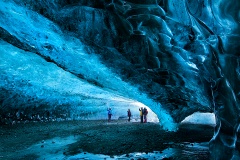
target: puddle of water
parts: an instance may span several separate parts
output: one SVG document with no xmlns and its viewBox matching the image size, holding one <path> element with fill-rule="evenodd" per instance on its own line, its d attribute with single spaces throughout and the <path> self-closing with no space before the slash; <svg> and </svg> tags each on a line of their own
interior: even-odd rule
<svg viewBox="0 0 240 160">
<path fill-rule="evenodd" d="M 44 140 L 34 145 L 33 145 L 27 149 L 22 151 L 20 156 L 31 154 L 37 155 L 39 157 L 38 160 L 44 160 L 42 159 L 51 160 L 62 159 L 66 159 L 66 156 L 62 153 L 64 153 L 66 148 L 66 151 L 68 147 L 67 145 L 77 142 L 77 141 L 80 136 L 70 136 L 64 138 L 56 137 L 52 139 L 46 140 Z"/>
<path fill-rule="evenodd" d="M 130 160 L 145 159 L 152 160 L 168 158 L 181 160 L 200 159 L 209 159 L 208 142 L 198 143 L 191 143 L 187 142 L 179 143 L 175 143 L 171 142 L 167 143 L 172 148 L 168 148 L 162 151 L 155 151 L 151 153 L 145 153 L 137 152 L 126 154 L 116 156 L 112 156 L 100 154 L 94 154 L 86 152 L 81 153 L 73 156 L 67 156 L 63 153 L 68 149 L 68 145 L 77 142 L 80 136 L 71 136 L 63 138 L 58 137 L 40 142 L 32 146 L 27 149 L 22 151 L 20 156 L 33 155 L 33 154 L 39 157 L 38 160 L 45 160 L 43 159 L 52 160 L 60 159 L 63 160 L 80 160 L 78 159 L 87 160 L 91 160 L 100 159 L 107 160 L 120 159 L 118 160 L 125 159 L 132 159 Z M 237 155 L 233 158 L 239 159 L 239 155 Z"/>
<path fill-rule="evenodd" d="M 168 148 L 160 152 L 161 151 L 155 151 L 151 153 L 143 153 L 137 152 L 128 154 L 124 154 L 119 156 L 112 156 L 112 157 L 105 155 L 100 155 L 102 154 L 95 155 L 87 152 L 79 154 L 74 156 L 68 157 L 68 160 L 76 160 L 81 159 L 85 160 L 90 159 L 103 159 L 107 160 L 120 159 L 133 159 L 131 160 L 144 159 L 152 160 L 168 158 L 179 159 L 198 159 L 198 154 L 205 155 L 206 158 L 208 155 L 208 142 L 204 142 L 206 143 L 188 143 L 174 144 L 177 146 L 173 148 Z"/>
<path fill-rule="evenodd" d="M 135 160 L 136 159 L 140 159 L 142 158 L 151 160 L 152 159 L 160 159 L 167 158 L 171 157 L 174 153 L 175 152 L 174 149 L 170 148 L 168 149 L 167 149 L 162 152 L 154 151 L 156 152 L 150 153 L 143 153 L 137 152 L 128 154 L 124 154 L 119 156 L 110 156 L 98 154 L 96 155 L 97 154 L 86 153 L 88 152 L 83 153 L 70 157 L 68 157 L 68 160 L 77 160 L 81 159 L 86 160 L 84 159 L 88 160 L 99 159 L 110 160 L 119 159 L 117 160 L 126 159 L 131 159 Z"/>
</svg>

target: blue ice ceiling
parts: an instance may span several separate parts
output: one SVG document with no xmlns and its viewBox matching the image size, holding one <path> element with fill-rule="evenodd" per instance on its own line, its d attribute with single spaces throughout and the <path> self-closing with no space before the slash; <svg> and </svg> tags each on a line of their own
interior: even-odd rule
<svg viewBox="0 0 240 160">
<path fill-rule="evenodd" d="M 68 113 L 71 118 L 74 113 L 81 115 L 81 119 L 101 119 L 106 118 L 106 111 L 107 107 L 111 107 L 115 110 L 113 118 L 117 118 L 125 115 L 128 108 L 133 108 L 132 112 L 138 115 L 138 108 L 144 106 L 138 102 L 141 102 L 151 107 L 154 112 L 158 113 L 165 128 L 173 130 L 175 126 L 171 117 L 162 109 L 160 104 L 158 104 L 139 91 L 136 87 L 121 80 L 121 78 L 100 62 L 98 57 L 91 48 L 87 48 L 88 52 L 86 50 L 86 46 L 79 40 L 62 32 L 57 25 L 37 13 L 11 3 L 0 2 L 3 7 L 0 11 L 4 13 L 0 20 L 2 29 L 8 31 L 10 35 L 15 37 L 23 43 L 28 45 L 34 53 L 20 49 L 4 41 L 1 41 L 1 80 L 1 88 L 6 92 L 3 100 L 2 107 L 7 109 L 7 107 L 25 109 L 25 107 L 35 107 L 40 108 L 44 105 L 44 110 L 49 109 L 49 106 L 56 108 L 61 108 L 62 111 Z M 151 112 L 151 116 L 155 117 L 154 122 L 156 119 L 155 114 Z M 50 59 L 51 62 L 46 61 L 44 58 Z"/>
<path fill-rule="evenodd" d="M 239 14 L 240 2 L 231 0 L 185 0 L 181 1 L 175 0 L 153 0 L 143 1 L 131 0 L 93 1 L 77 0 L 31 1 L 12 0 L 6 1 L 2 0 L 0 4 L 0 68 L 1 72 L 0 85 L 1 92 L 0 97 L 2 115 L 19 108 L 27 114 L 49 110 L 55 115 L 66 113 L 70 116 L 77 114 L 83 119 L 101 119 L 106 117 L 106 107 L 113 107 L 115 114 L 115 119 L 124 115 L 129 107 L 138 116 L 138 108 L 145 105 L 152 110 L 152 117 L 158 116 L 159 121 L 164 129 L 175 130 L 178 123 L 195 112 L 214 112 L 217 118 L 215 135 L 210 144 L 211 154 L 217 157 L 222 157 L 218 154 L 229 150 L 229 155 L 225 155 L 227 160 L 231 156 L 235 145 L 236 135 L 239 124 L 239 98 L 240 92 L 239 79 L 239 39 Z M 226 135 L 224 130 L 232 131 L 233 135 Z M 232 139 L 229 143 L 226 139 Z"/>
</svg>

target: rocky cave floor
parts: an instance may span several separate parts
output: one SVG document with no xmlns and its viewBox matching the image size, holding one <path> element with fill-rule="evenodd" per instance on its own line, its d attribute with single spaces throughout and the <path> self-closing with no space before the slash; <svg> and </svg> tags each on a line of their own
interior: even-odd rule
<svg viewBox="0 0 240 160">
<path fill-rule="evenodd" d="M 214 127 L 206 125 L 181 124 L 177 132 L 164 131 L 157 123 L 151 123 L 127 122 L 127 120 L 114 120 L 109 123 L 105 120 L 92 121 L 72 121 L 50 122 L 33 122 L 25 124 L 21 123 L 13 125 L 0 125 L 0 159 L 82 159 L 86 158 L 93 159 L 101 159 L 100 155 L 96 158 L 96 154 L 101 154 L 103 159 L 186 159 L 209 159 L 208 142 L 213 135 Z"/>
</svg>

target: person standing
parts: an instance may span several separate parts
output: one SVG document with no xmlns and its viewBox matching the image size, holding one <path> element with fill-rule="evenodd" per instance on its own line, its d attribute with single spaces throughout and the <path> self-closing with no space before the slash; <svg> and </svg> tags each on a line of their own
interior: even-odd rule
<svg viewBox="0 0 240 160">
<path fill-rule="evenodd" d="M 147 121 L 147 116 L 148 112 L 147 108 L 144 108 L 143 113 L 144 119 L 144 123 L 148 122 Z"/>
<path fill-rule="evenodd" d="M 111 120 L 112 112 L 111 108 L 109 108 L 107 109 L 108 113 L 108 122 L 112 121 Z"/>
<path fill-rule="evenodd" d="M 131 112 L 129 108 L 127 112 L 128 114 L 128 120 L 130 123 Z"/>
<path fill-rule="evenodd" d="M 143 107 L 141 107 L 141 110 L 139 107 L 140 115 L 141 123 L 143 123 Z"/>
</svg>

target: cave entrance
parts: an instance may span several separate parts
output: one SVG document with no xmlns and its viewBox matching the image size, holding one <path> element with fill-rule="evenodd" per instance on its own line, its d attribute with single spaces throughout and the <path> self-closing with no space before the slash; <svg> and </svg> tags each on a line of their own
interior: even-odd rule
<svg viewBox="0 0 240 160">
<path fill-rule="evenodd" d="M 111 99 L 113 100 L 109 100 L 106 105 L 106 108 L 112 108 L 113 110 L 113 114 L 112 119 L 119 119 L 119 120 L 123 119 L 127 119 L 127 110 L 130 109 L 131 113 L 131 122 L 140 122 L 140 115 L 139 108 L 145 108 L 148 110 L 147 121 L 148 122 L 159 123 L 159 119 L 156 113 L 149 107 L 138 101 L 122 97 L 115 97 Z M 104 113 L 99 113 L 102 115 L 96 116 L 103 119 L 105 118 L 101 116 L 107 111 L 103 110 Z"/>
<path fill-rule="evenodd" d="M 215 114 L 213 113 L 205 112 L 207 113 L 198 112 L 197 112 L 193 113 L 193 114 L 186 117 L 181 123 L 196 124 L 210 125 L 215 126 L 216 124 Z"/>
<path fill-rule="evenodd" d="M 159 123 L 159 121 L 158 117 L 152 110 L 152 109 L 145 105 L 139 102 L 136 102 L 132 103 L 133 107 L 132 107 L 134 110 L 134 112 L 132 112 L 132 119 L 136 121 L 140 121 L 140 117 L 139 108 L 146 108 L 148 110 L 147 121 L 150 122 Z"/>
</svg>

